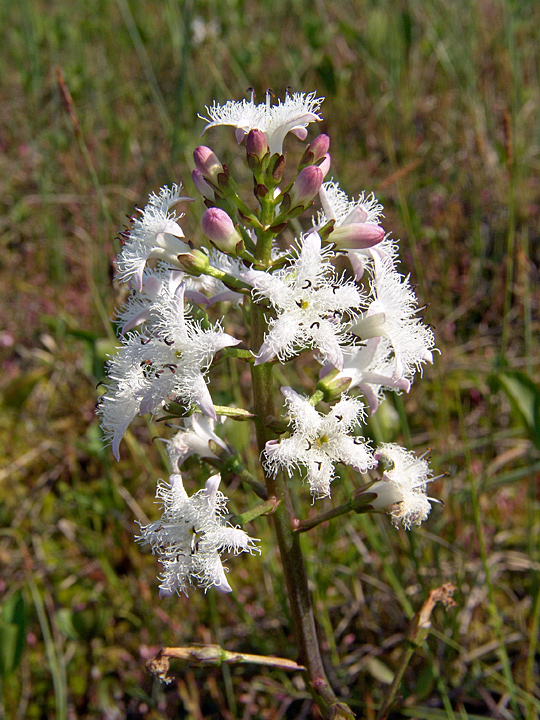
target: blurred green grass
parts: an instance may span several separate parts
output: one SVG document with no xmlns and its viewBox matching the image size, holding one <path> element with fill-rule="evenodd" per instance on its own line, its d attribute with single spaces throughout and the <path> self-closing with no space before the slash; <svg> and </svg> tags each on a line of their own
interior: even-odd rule
<svg viewBox="0 0 540 720">
<path fill-rule="evenodd" d="M 136 424 L 117 465 L 101 446 L 94 410 L 104 358 L 114 343 L 108 320 L 119 297 L 111 282 L 116 234 L 128 214 L 162 184 L 182 179 L 190 190 L 191 155 L 203 125 L 195 117 L 210 101 L 244 97 L 245 88 L 316 91 L 326 96 L 321 127 L 332 136 L 333 174 L 349 194 L 375 189 L 423 302 L 442 353 L 408 395 L 390 401 L 370 432 L 432 453 L 435 470 L 449 475 L 431 491 L 446 502 L 421 529 L 407 534 L 395 531 L 385 518 L 360 516 L 316 530 L 304 543 L 320 622 L 330 640 L 327 652 L 337 670 L 336 684 L 360 716 L 373 717 L 402 649 L 408 620 L 434 587 L 449 581 L 458 585 L 455 610 L 434 612 L 432 633 L 405 675 L 397 718 L 539 717 L 538 630 L 540 615 L 538 399 L 539 135 L 539 6 L 526 1 L 434 0 L 223 2 L 104 0 L 66 4 L 25 0 L 0 4 L 2 60 L 0 67 L 0 313 L 1 391 L 0 630 L 1 715 L 11 718 L 301 717 L 311 706 L 301 678 L 246 668 L 179 670 L 178 682 L 161 687 L 145 673 L 144 662 L 159 646 L 218 641 L 231 650 L 291 656 L 291 627 L 271 534 L 261 521 L 250 532 L 262 538 L 263 558 L 231 561 L 232 596 L 157 600 L 156 561 L 133 544 L 137 519 L 155 516 L 155 479 L 165 468 L 144 419 Z M 58 89 L 57 67 L 71 92 L 81 134 L 77 137 Z M 214 130 L 207 140 L 232 164 L 232 133 Z M 249 446 L 244 426 L 235 428 L 237 443 Z M 343 494 L 353 489 L 354 479 L 343 473 Z M 186 234 L 196 231 L 194 212 L 188 216 Z"/>
</svg>

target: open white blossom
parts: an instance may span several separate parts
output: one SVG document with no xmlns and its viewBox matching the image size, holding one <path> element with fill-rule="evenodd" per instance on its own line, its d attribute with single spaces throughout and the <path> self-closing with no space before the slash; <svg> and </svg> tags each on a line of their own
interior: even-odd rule
<svg viewBox="0 0 540 720">
<path fill-rule="evenodd" d="M 274 474 L 280 469 L 286 470 L 290 477 L 296 468 L 304 467 L 313 497 L 319 499 L 330 495 L 330 485 L 334 477 L 334 466 L 337 461 L 348 465 L 359 472 L 365 472 L 374 465 L 372 454 L 364 438 L 350 434 L 364 414 L 362 403 L 357 399 L 343 395 L 341 399 L 327 415 L 318 412 L 310 403 L 308 399 L 301 396 L 289 387 L 282 387 L 281 390 L 286 400 L 293 432 L 289 438 L 269 441 L 266 445 L 264 465 L 268 471 Z"/>
<path fill-rule="evenodd" d="M 270 154 L 277 153 L 281 154 L 283 150 L 283 140 L 290 131 L 303 141 L 307 135 L 306 125 L 323 119 L 317 114 L 323 98 L 317 98 L 315 91 L 309 94 L 299 93 L 287 94 L 285 101 L 278 100 L 276 105 L 271 105 L 271 94 L 267 91 L 265 103 L 255 104 L 253 92 L 250 100 L 234 101 L 228 101 L 223 106 L 214 102 L 211 107 L 206 106 L 207 117 L 199 116 L 207 122 L 202 134 L 210 127 L 228 125 L 236 128 L 235 132 L 237 141 L 241 143 L 243 139 L 251 130 L 256 129 L 264 132 L 269 148 Z"/>
<path fill-rule="evenodd" d="M 215 419 L 216 414 L 210 394 L 206 384 L 205 376 L 216 352 L 224 348 L 238 344 L 237 339 L 223 332 L 218 324 L 207 330 L 186 316 L 184 301 L 185 284 L 181 283 L 172 296 L 165 291 L 150 308 L 150 331 L 144 334 L 128 333 L 123 340 L 123 345 L 108 364 L 108 374 L 111 381 L 100 403 L 100 412 L 106 441 L 111 442 L 114 456 L 119 459 L 119 442 L 136 414 L 154 413 L 165 404 L 171 401 L 197 405 L 203 413 Z"/>
<path fill-rule="evenodd" d="M 408 279 L 396 271 L 391 261 L 374 255 L 374 270 L 371 288 L 374 298 L 363 315 L 352 328 L 352 332 L 363 340 L 378 337 L 387 338 L 392 346 L 394 357 L 394 379 L 409 378 L 427 362 L 433 363 L 434 334 L 431 329 L 427 327 L 417 315 L 418 309 L 417 299 Z"/>
<path fill-rule="evenodd" d="M 214 431 L 216 423 L 214 419 L 195 413 L 184 420 L 184 427 L 180 429 L 172 439 L 167 441 L 167 451 L 173 470 L 178 471 L 180 467 L 187 458 L 195 454 L 203 458 L 217 458 L 216 454 L 210 450 L 209 444 L 211 440 L 226 451 L 228 447 Z"/>
<path fill-rule="evenodd" d="M 370 503 L 376 510 L 386 510 L 392 517 L 392 524 L 398 528 L 400 523 L 408 530 L 413 525 L 420 525 L 429 515 L 431 508 L 431 502 L 440 502 L 426 496 L 426 485 L 435 478 L 430 477 L 431 473 L 428 462 L 424 456 L 418 458 L 415 453 L 407 450 L 396 444 L 383 444 L 376 449 L 375 460 L 384 459 L 389 466 L 383 473 L 382 479 L 370 486 L 367 492 L 377 494 L 376 499 Z"/>
<path fill-rule="evenodd" d="M 252 270 L 243 274 L 243 279 L 254 287 L 254 297 L 267 298 L 275 309 L 277 317 L 269 319 L 269 330 L 256 357 L 256 364 L 267 362 L 277 356 L 280 361 L 284 362 L 306 348 L 317 348 L 324 359 L 339 369 L 343 368 L 343 356 L 342 345 L 350 344 L 351 338 L 343 319 L 355 318 L 355 312 L 364 302 L 358 287 L 352 282 L 337 277 L 330 260 L 334 256 L 330 247 L 322 248 L 319 234 L 312 232 L 303 238 L 297 251 L 297 257 L 290 265 L 271 274 L 267 272 Z"/>
<path fill-rule="evenodd" d="M 167 482 L 159 480 L 156 496 L 162 504 L 163 512 L 160 520 L 141 527 L 141 535 L 137 538 L 139 542 L 149 545 L 163 566 L 163 571 L 159 577 L 160 597 L 184 593 L 187 597 L 189 585 L 195 584 L 207 590 L 213 586 L 221 592 L 232 592 L 220 556 L 225 552 L 236 554 L 243 552 L 260 553 L 260 549 L 256 546 L 257 541 L 240 528 L 232 526 L 227 520 L 226 498 L 218 489 L 221 478 L 218 473 L 207 480 L 204 489 L 189 497 L 184 488 L 181 474 L 172 474 Z"/>
<path fill-rule="evenodd" d="M 171 188 L 165 187 L 161 188 L 159 195 L 152 193 L 144 210 L 138 210 L 139 215 L 134 217 L 131 227 L 120 235 L 125 243 L 118 258 L 117 267 L 119 279 L 125 282 L 132 281 L 138 290 L 142 290 L 143 282 L 143 274 L 148 258 L 158 258 L 177 266 L 177 254 L 190 251 L 189 245 L 182 240 L 184 233 L 178 222 L 182 215 L 178 216 L 173 212 L 169 212 L 172 206 L 183 201 L 192 201 L 192 198 L 180 196 L 182 185 L 174 184 Z"/>
</svg>

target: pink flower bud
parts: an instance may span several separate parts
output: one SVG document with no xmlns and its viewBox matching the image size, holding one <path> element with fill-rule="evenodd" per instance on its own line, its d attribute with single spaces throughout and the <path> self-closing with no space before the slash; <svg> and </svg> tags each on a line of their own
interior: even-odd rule
<svg viewBox="0 0 540 720">
<path fill-rule="evenodd" d="M 330 143 L 330 139 L 328 135 L 324 134 L 320 134 L 320 135 L 316 137 L 310 145 L 309 149 L 313 154 L 315 163 L 319 160 L 323 158 L 328 152 Z"/>
<path fill-rule="evenodd" d="M 248 155 L 255 155 L 260 161 L 268 151 L 268 146 L 265 134 L 261 130 L 253 129 L 248 134 L 246 140 L 246 151 Z"/>
<path fill-rule="evenodd" d="M 326 177 L 330 169 L 331 163 L 331 156 L 328 154 L 326 154 L 323 160 L 318 167 L 320 168 L 323 174 L 323 177 Z"/>
<path fill-rule="evenodd" d="M 381 226 L 367 223 L 358 223 L 354 222 L 336 227 L 329 236 L 329 240 L 335 243 L 338 248 L 355 249 L 363 249 L 373 247 L 382 241 L 385 235 L 385 231 Z"/>
<path fill-rule="evenodd" d="M 195 186 L 199 193 L 204 197 L 212 199 L 215 197 L 213 190 L 209 184 L 207 183 L 202 174 L 196 167 L 192 172 L 192 179 Z"/>
<path fill-rule="evenodd" d="M 312 165 L 305 168 L 300 172 L 293 185 L 289 193 L 291 201 L 290 207 L 293 208 L 300 206 L 307 206 L 318 193 L 324 178 L 323 173 L 319 167 Z"/>
<path fill-rule="evenodd" d="M 203 215 L 201 222 L 203 231 L 216 247 L 225 252 L 230 253 L 235 253 L 237 245 L 242 240 L 241 236 L 236 229 L 230 217 L 223 209 L 213 207 L 206 210 Z"/>
<path fill-rule="evenodd" d="M 216 183 L 218 174 L 223 172 L 223 167 L 214 152 L 209 148 L 205 146 L 199 146 L 194 150 L 193 155 L 196 167 L 202 175 L 205 178 Z"/>
</svg>

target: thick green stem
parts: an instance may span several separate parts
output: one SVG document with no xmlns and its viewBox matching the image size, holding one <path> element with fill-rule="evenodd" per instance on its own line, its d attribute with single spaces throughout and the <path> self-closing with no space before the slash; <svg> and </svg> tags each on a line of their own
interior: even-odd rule
<svg viewBox="0 0 540 720">
<path fill-rule="evenodd" d="M 293 528 L 295 515 L 285 475 L 281 471 L 275 477 L 265 472 L 265 478 L 269 496 L 276 496 L 281 502 L 272 516 L 278 542 L 299 655 L 298 661 L 307 668 L 309 677 L 310 689 L 316 702 L 325 718 L 351 718 L 355 716 L 344 703 L 340 703 L 329 683 L 323 665 L 317 635 L 313 611 L 299 535 Z M 273 368 L 270 363 L 251 366 L 256 417 L 255 421 L 258 447 L 261 453 L 268 441 L 276 438 L 276 434 L 265 424 L 265 419 L 276 415 L 275 399 L 276 393 L 273 377 Z M 254 304 L 252 308 L 252 349 L 256 352 L 263 342 L 266 325 L 262 308 Z"/>
</svg>

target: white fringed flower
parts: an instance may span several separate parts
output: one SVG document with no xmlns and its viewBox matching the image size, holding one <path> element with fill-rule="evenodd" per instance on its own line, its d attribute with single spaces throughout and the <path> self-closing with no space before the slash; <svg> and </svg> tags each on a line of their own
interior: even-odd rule
<svg viewBox="0 0 540 720">
<path fill-rule="evenodd" d="M 266 444 L 264 464 L 268 471 L 274 474 L 280 469 L 286 470 L 290 477 L 296 468 L 303 466 L 306 470 L 306 476 L 314 499 L 322 498 L 330 495 L 330 485 L 334 477 L 334 463 L 339 462 L 349 465 L 358 472 L 365 472 L 375 464 L 370 450 L 363 438 L 349 434 L 358 424 L 364 413 L 362 403 L 357 399 L 343 395 L 341 399 L 327 415 L 320 413 L 310 404 L 309 400 L 301 396 L 289 387 L 282 387 L 281 390 L 286 399 L 293 432 L 289 438 L 270 441 Z"/>
<path fill-rule="evenodd" d="M 184 420 L 184 427 L 180 429 L 172 439 L 167 441 L 167 451 L 173 471 L 177 471 L 188 457 L 195 454 L 203 458 L 217 458 L 216 454 L 210 450 L 209 443 L 213 442 L 227 451 L 227 446 L 214 431 L 216 423 L 214 419 L 196 413 Z"/>
<path fill-rule="evenodd" d="M 205 376 L 216 352 L 224 348 L 238 344 L 237 339 L 223 332 L 218 324 L 206 330 L 186 316 L 184 301 L 185 284 L 177 286 L 174 296 L 164 291 L 151 307 L 149 325 L 146 334 L 128 333 L 117 355 L 109 361 L 108 374 L 111 382 L 100 404 L 100 412 L 106 441 L 111 442 L 114 456 L 119 459 L 119 443 L 128 426 L 137 414 L 154 413 L 165 404 L 171 401 L 197 405 L 203 413 L 215 419 L 216 414 L 210 394 L 206 384 Z"/>
<path fill-rule="evenodd" d="M 243 273 L 243 279 L 254 287 L 254 297 L 269 299 L 276 311 L 277 317 L 269 320 L 269 330 L 256 357 L 256 364 L 267 362 L 277 356 L 280 361 L 284 362 L 306 348 L 317 348 L 324 359 L 339 369 L 343 368 L 343 355 L 342 346 L 350 343 L 351 337 L 342 321 L 345 315 L 347 319 L 355 316 L 355 310 L 365 303 L 356 285 L 337 277 L 330 260 L 334 255 L 329 248 L 321 249 L 321 239 L 317 233 L 313 232 L 303 238 L 297 251 L 297 258 L 288 266 L 272 274 L 254 270 Z"/>
<path fill-rule="evenodd" d="M 417 299 L 408 279 L 396 271 L 390 259 L 384 259 L 374 255 L 374 270 L 371 288 L 374 298 L 367 310 L 351 329 L 353 333 L 363 340 L 378 337 L 387 338 L 392 346 L 394 357 L 394 379 L 409 378 L 427 362 L 432 364 L 433 356 L 431 351 L 434 346 L 434 334 L 416 315 L 418 311 Z"/>
<path fill-rule="evenodd" d="M 189 585 L 198 585 L 207 591 L 211 586 L 222 592 L 232 592 L 220 556 L 225 552 L 236 554 L 243 552 L 260 553 L 260 549 L 256 546 L 257 541 L 240 528 L 232 526 L 227 520 L 226 498 L 218 489 L 221 478 L 218 473 L 207 480 L 204 488 L 189 498 L 184 488 L 181 474 L 172 474 L 167 483 L 159 479 L 156 497 L 160 500 L 163 510 L 161 519 L 146 526 L 141 526 L 141 535 L 137 538 L 139 542 L 149 545 L 153 554 L 158 555 L 164 570 L 159 577 L 160 597 L 184 593 L 187 597 Z"/>
<path fill-rule="evenodd" d="M 376 499 L 370 503 L 374 509 L 387 511 L 392 517 L 392 523 L 396 528 L 401 523 L 405 529 L 409 529 L 413 525 L 420 525 L 429 515 L 431 508 L 431 502 L 440 502 L 426 496 L 426 485 L 435 478 L 430 477 L 431 473 L 428 463 L 424 456 L 418 458 L 415 454 L 395 444 L 383 444 L 376 449 L 375 460 L 383 459 L 391 466 L 383 472 L 382 479 L 370 486 L 367 492 L 377 494 Z"/>
<path fill-rule="evenodd" d="M 125 282 L 132 281 L 138 290 L 142 290 L 143 282 L 143 274 L 148 258 L 159 258 L 178 267 L 177 257 L 179 253 L 188 252 L 190 248 L 182 239 L 184 234 L 177 221 L 182 215 L 178 216 L 173 212 L 169 212 L 171 207 L 180 201 L 191 201 L 192 198 L 180 196 L 182 185 L 174 184 L 171 188 L 165 187 L 161 188 L 159 195 L 152 193 L 144 210 L 138 210 L 139 216 L 135 216 L 131 227 L 121 236 L 125 243 L 117 262 L 117 267 L 119 279 Z"/>
<path fill-rule="evenodd" d="M 229 101 L 222 105 L 215 103 L 210 107 L 206 106 L 207 117 L 199 116 L 208 123 L 203 131 L 215 126 L 228 125 L 236 128 L 235 132 L 237 141 L 241 143 L 243 139 L 250 131 L 255 129 L 263 132 L 268 143 L 270 154 L 277 153 L 281 154 L 283 150 L 283 140 L 290 131 L 303 141 L 307 135 L 306 125 L 322 119 L 317 113 L 324 98 L 317 98 L 315 91 L 309 94 L 299 93 L 287 94 L 285 101 L 278 100 L 277 105 L 271 105 L 271 96 L 268 91 L 265 103 L 255 104 L 253 93 L 251 100 Z"/>
</svg>

